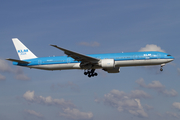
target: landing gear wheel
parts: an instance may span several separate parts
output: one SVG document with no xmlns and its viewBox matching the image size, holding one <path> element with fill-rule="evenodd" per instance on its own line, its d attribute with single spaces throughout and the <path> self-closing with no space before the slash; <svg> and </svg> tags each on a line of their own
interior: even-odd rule
<svg viewBox="0 0 180 120">
<path fill-rule="evenodd" d="M 89 78 L 92 77 L 99 75 L 95 72 L 95 69 L 90 69 L 92 70 L 86 70 L 84 71 L 84 75 L 87 75 Z"/>
<path fill-rule="evenodd" d="M 85 72 L 84 71 L 84 75 L 87 75 L 89 73 Z"/>
<path fill-rule="evenodd" d="M 162 67 L 161 69 L 160 67 L 160 71 L 163 71 Z"/>
<path fill-rule="evenodd" d="M 94 72 L 94 76 L 97 76 L 99 74 L 95 73 Z"/>
</svg>

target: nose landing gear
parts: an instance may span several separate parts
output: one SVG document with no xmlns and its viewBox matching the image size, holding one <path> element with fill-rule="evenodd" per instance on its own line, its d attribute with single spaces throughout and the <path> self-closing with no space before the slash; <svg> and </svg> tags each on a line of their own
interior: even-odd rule
<svg viewBox="0 0 180 120">
<path fill-rule="evenodd" d="M 165 64 L 161 64 L 160 72 L 161 71 L 163 71 L 163 66 L 165 66 Z"/>
<path fill-rule="evenodd" d="M 86 71 L 85 69 L 84 74 L 84 75 L 88 75 L 89 78 L 92 77 L 99 75 L 95 72 L 95 69 L 93 69 Z"/>
</svg>

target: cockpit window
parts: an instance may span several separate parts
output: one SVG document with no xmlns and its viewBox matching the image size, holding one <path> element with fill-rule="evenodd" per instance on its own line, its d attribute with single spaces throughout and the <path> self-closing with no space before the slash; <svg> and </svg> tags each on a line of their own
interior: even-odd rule
<svg viewBox="0 0 180 120">
<path fill-rule="evenodd" d="M 172 55 L 168 55 L 166 56 L 170 56 Z"/>
</svg>

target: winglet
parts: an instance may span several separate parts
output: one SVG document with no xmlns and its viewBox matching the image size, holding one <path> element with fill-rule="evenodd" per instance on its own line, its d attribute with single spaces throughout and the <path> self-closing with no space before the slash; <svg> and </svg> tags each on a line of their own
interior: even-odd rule
<svg viewBox="0 0 180 120">
<path fill-rule="evenodd" d="M 54 45 L 50 44 L 50 46 L 57 47 L 57 45 Z"/>
</svg>

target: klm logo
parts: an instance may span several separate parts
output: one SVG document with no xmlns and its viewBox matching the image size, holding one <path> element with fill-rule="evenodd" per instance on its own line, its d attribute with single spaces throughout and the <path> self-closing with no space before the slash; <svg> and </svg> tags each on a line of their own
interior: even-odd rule
<svg viewBox="0 0 180 120">
<path fill-rule="evenodd" d="M 23 49 L 25 50 L 18 50 L 18 53 L 20 53 L 20 55 L 26 55 L 26 54 L 28 51 L 28 49 Z"/>
</svg>

